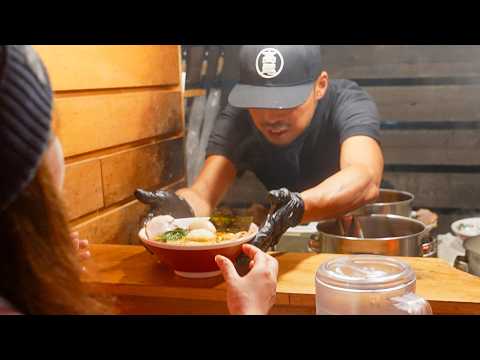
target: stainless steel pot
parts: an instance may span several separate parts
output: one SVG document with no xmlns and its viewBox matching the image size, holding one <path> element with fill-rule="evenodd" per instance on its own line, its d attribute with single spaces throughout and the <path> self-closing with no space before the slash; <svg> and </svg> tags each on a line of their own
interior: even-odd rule
<svg viewBox="0 0 480 360">
<path fill-rule="evenodd" d="M 429 234 L 429 228 L 420 221 L 407 217 L 390 214 L 373 214 L 367 215 L 355 216 L 356 228 L 355 236 L 348 236 L 352 233 L 346 232 L 341 222 L 335 219 L 320 221 L 317 226 L 318 234 L 312 235 L 309 245 L 310 251 L 321 253 L 360 254 L 370 254 L 396 256 L 425 257 L 433 256 L 436 252 L 436 244 Z"/>
<path fill-rule="evenodd" d="M 477 276 L 480 276 L 480 236 L 470 238 L 464 241 L 465 256 L 457 256 L 453 265 L 457 268 L 470 273 Z"/>
<path fill-rule="evenodd" d="M 408 192 L 386 189 L 380 189 L 380 193 L 377 199 L 376 199 L 371 203 L 365 205 L 351 213 L 357 215 L 382 214 L 393 214 L 408 217 L 410 217 L 412 212 L 412 203 L 414 200 L 414 195 Z"/>
</svg>

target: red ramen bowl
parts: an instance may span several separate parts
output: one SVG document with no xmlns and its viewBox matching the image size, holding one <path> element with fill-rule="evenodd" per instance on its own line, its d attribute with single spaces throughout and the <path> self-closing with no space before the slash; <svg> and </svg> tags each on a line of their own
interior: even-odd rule
<svg viewBox="0 0 480 360">
<path fill-rule="evenodd" d="M 222 255 L 234 262 L 241 252 L 242 244 L 246 243 L 252 240 L 259 230 L 257 226 L 252 222 L 246 236 L 233 240 L 215 244 L 199 245 L 174 245 L 157 241 L 152 239 L 147 239 L 145 232 L 145 227 L 141 229 L 138 234 L 144 246 L 148 249 L 163 263 L 172 269 L 174 273 L 182 277 L 191 278 L 206 278 L 220 275 L 221 273 L 215 261 L 215 255 Z M 182 219 L 175 219 L 175 223 L 180 227 L 185 228 L 193 221 L 200 218 L 184 218 Z"/>
</svg>

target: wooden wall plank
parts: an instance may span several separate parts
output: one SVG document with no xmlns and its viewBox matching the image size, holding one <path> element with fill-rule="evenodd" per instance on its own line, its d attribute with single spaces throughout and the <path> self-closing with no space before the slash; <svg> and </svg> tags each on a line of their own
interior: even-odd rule
<svg viewBox="0 0 480 360">
<path fill-rule="evenodd" d="M 73 228 L 79 231 L 81 238 L 87 239 L 92 243 L 127 244 L 140 244 L 138 233 L 141 221 L 148 212 L 148 206 L 136 200 L 132 201 L 104 212 L 99 215 L 82 222 L 77 223 Z M 186 186 L 186 181 L 184 179 L 170 185 L 163 187 L 164 190 L 175 191 L 182 187 Z"/>
<path fill-rule="evenodd" d="M 175 45 L 56 45 L 37 45 L 35 47 L 45 64 L 49 73 L 54 91 L 118 88 L 165 85 L 178 85 L 180 81 L 180 61 L 179 46 Z"/>
<path fill-rule="evenodd" d="M 125 244 L 137 243 L 137 232 L 138 234 L 141 219 L 145 216 L 149 207 L 135 200 L 104 213 L 90 220 L 77 225 L 73 228 L 79 231 L 81 238 L 87 239 L 92 243 Z"/>
<path fill-rule="evenodd" d="M 415 165 L 419 164 L 438 165 L 480 165 L 480 130 L 382 130 L 382 146 L 386 164 L 404 164 Z"/>
<path fill-rule="evenodd" d="M 60 96 L 56 98 L 55 107 L 58 135 L 64 147 L 64 152 L 66 157 L 157 136 L 165 136 L 183 131 L 183 122 L 181 118 L 181 93 L 177 91 L 167 91 L 156 89 L 145 90 L 138 91 L 122 91 L 106 94 L 94 94 L 70 96 Z"/>
<path fill-rule="evenodd" d="M 446 85 L 442 86 L 399 86 L 377 87 L 363 87 L 374 99 L 378 107 L 382 119 L 387 120 L 410 121 L 453 121 L 460 120 L 467 121 L 480 120 L 480 85 Z"/>
<path fill-rule="evenodd" d="M 479 208 L 478 194 L 480 193 L 480 174 L 440 173 L 390 172 L 384 172 L 384 178 L 392 182 L 396 189 L 408 191 L 414 194 L 416 198 L 414 204 L 416 206 L 439 208 L 452 208 L 475 209 Z"/>
<path fill-rule="evenodd" d="M 35 46 L 47 67 L 55 94 L 54 116 L 55 120 L 55 130 L 62 143 L 67 160 L 65 188 L 65 197 L 68 213 L 72 226 L 93 243 L 116 243 L 121 244 L 138 243 L 137 235 L 140 220 L 147 212 L 147 206 L 134 200 L 132 194 L 136 187 L 158 187 L 175 189 L 185 184 L 184 173 L 183 141 L 184 123 L 183 99 L 180 86 L 180 45 L 122 45 L 107 46 L 101 45 Z"/>
<path fill-rule="evenodd" d="M 123 151 L 101 159 L 102 172 L 104 188 L 104 195 L 105 207 L 133 196 L 134 189 L 138 188 L 157 189 L 175 181 L 180 179 L 183 175 L 184 164 L 182 158 L 178 161 L 171 161 L 170 159 L 176 156 L 175 152 L 182 151 L 179 147 L 181 140 L 173 140 L 155 144 L 138 147 L 127 151 Z"/>
<path fill-rule="evenodd" d="M 103 179 L 105 187 L 105 205 L 109 206 L 124 199 L 132 196 L 135 188 L 149 188 L 159 186 L 161 182 L 161 176 L 165 166 L 166 153 L 162 151 L 164 147 L 160 144 L 155 144 L 132 149 L 132 150 L 116 153 L 101 160 L 103 173 Z"/>
<path fill-rule="evenodd" d="M 104 205 L 103 201 L 102 182 L 100 163 L 98 159 L 93 159 L 74 163 L 66 165 L 64 192 L 64 198 L 67 208 L 67 212 L 69 219 L 74 219 L 103 207 Z"/>
<path fill-rule="evenodd" d="M 162 183 L 166 184 L 170 184 L 185 176 L 186 172 L 185 163 L 185 141 L 184 137 L 168 143 L 168 148 L 166 161 L 165 168 L 169 171 L 164 171 L 162 174 Z"/>
<path fill-rule="evenodd" d="M 480 75 L 480 46 L 416 45 L 324 45 L 322 51 L 323 62 L 328 73 L 334 78 L 358 79 L 363 78 L 403 78 L 426 77 L 455 77 L 476 76 Z"/>
</svg>

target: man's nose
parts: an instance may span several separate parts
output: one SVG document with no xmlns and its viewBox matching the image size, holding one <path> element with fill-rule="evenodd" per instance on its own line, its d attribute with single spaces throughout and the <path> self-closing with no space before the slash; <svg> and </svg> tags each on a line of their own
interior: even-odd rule
<svg viewBox="0 0 480 360">
<path fill-rule="evenodd" d="M 274 119 L 269 118 L 265 119 L 264 124 L 268 126 L 275 126 L 279 124 L 280 123 L 281 123 L 278 119 Z"/>
<path fill-rule="evenodd" d="M 279 114 L 278 113 L 278 112 L 269 111 L 264 114 L 265 115 L 263 121 L 264 119 L 265 124 L 270 125 L 275 125 L 284 122 L 284 117 Z"/>
</svg>

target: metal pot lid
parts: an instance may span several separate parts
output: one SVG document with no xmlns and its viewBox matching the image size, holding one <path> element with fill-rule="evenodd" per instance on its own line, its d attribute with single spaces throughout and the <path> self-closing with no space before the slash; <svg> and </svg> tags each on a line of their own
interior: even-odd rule
<svg viewBox="0 0 480 360">
<path fill-rule="evenodd" d="M 374 291 L 391 290 L 403 287 L 408 285 L 415 281 L 416 277 L 412 269 L 409 265 L 394 258 L 376 255 L 353 255 L 337 257 L 322 264 L 317 271 L 316 276 L 316 280 L 330 287 L 336 288 L 340 290 L 357 291 Z"/>
</svg>

